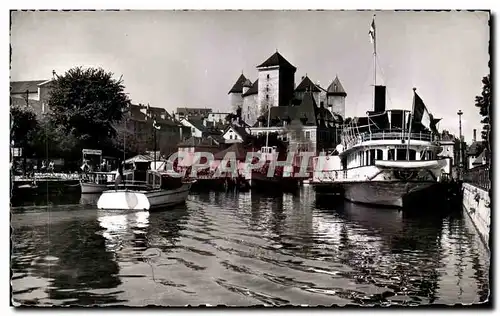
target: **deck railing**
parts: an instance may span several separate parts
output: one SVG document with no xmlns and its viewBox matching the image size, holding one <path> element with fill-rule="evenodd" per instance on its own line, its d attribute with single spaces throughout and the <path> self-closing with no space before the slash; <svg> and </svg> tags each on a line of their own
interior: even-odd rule
<svg viewBox="0 0 500 316">
<path fill-rule="evenodd" d="M 408 140 L 409 133 L 405 132 L 390 130 L 382 130 L 374 133 L 366 132 L 353 137 L 348 141 L 346 143 L 348 148 L 367 141 L 382 140 Z M 411 133 L 410 137 L 410 141 L 415 140 L 431 142 L 435 141 L 435 137 L 433 136 L 431 132 L 421 132 L 417 133 Z"/>
<path fill-rule="evenodd" d="M 482 165 L 477 167 L 470 169 L 464 172 L 463 177 L 463 182 L 471 184 L 488 191 L 491 187 L 490 170 L 490 165 Z"/>
</svg>

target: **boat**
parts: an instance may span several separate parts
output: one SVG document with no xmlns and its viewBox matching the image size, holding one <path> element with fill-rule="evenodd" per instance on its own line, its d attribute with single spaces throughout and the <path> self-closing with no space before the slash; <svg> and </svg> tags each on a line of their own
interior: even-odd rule
<svg viewBox="0 0 500 316">
<path fill-rule="evenodd" d="M 178 175 L 174 170 L 166 170 L 166 165 L 161 169 L 156 169 L 156 131 L 161 128 L 153 119 L 154 145 L 153 170 L 151 170 L 151 161 L 148 159 L 132 159 L 135 167 L 132 171 L 125 175 L 123 180 L 119 183 L 114 183 L 115 189 L 103 191 L 96 204 L 99 210 L 137 210 L 150 211 L 154 209 L 165 208 L 185 203 L 191 189 L 192 185 L 196 180 L 187 179 Z"/>
<path fill-rule="evenodd" d="M 142 183 L 135 181 L 131 183 L 124 182 L 115 189 L 104 191 L 99 198 L 97 204 L 98 209 L 103 210 L 139 210 L 150 211 L 154 209 L 172 207 L 186 202 L 188 196 L 192 185 L 195 181 L 173 176 L 169 171 L 164 171 L 148 170 L 147 173 L 146 181 Z"/>
<path fill-rule="evenodd" d="M 292 165 L 283 167 L 281 166 L 277 166 L 273 175 L 269 177 L 268 170 L 272 163 L 279 160 L 280 153 L 277 149 L 277 146 L 269 146 L 270 109 L 269 107 L 268 111 L 266 139 L 265 146 L 261 147 L 260 151 L 260 159 L 266 162 L 262 167 L 251 171 L 250 180 L 250 187 L 259 190 L 270 190 L 275 191 L 275 190 L 287 192 L 294 192 L 300 188 L 301 179 L 295 177 L 295 169 Z M 282 164 L 285 161 L 281 161 Z"/>
<path fill-rule="evenodd" d="M 342 185 L 345 199 L 353 202 L 377 206 L 402 208 L 407 195 L 418 196 L 417 191 L 430 192 L 451 174 L 451 159 L 437 156 L 443 150 L 439 142 L 436 124 L 440 119 L 434 119 L 421 98 L 413 87 L 413 105 L 411 111 L 399 109 L 386 110 L 386 86 L 377 85 L 375 75 L 373 111 L 367 111 L 367 116 L 344 121 L 340 143 L 334 153 L 315 157 L 315 168 L 313 180 L 320 188 Z M 417 199 L 410 199 L 414 204 Z M 436 188 L 435 192 L 443 191 Z"/>
</svg>

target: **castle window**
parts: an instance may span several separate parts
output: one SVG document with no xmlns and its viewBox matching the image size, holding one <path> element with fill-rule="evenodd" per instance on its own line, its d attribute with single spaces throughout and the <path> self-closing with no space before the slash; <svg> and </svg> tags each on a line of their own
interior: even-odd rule
<svg viewBox="0 0 500 316">
<path fill-rule="evenodd" d="M 269 91 L 269 86 L 266 86 L 266 91 Z"/>
<path fill-rule="evenodd" d="M 266 94 L 266 99 L 268 100 L 269 99 L 269 95 Z"/>
<path fill-rule="evenodd" d="M 268 73 L 267 75 L 267 79 L 269 80 L 270 79 L 270 75 Z"/>
</svg>

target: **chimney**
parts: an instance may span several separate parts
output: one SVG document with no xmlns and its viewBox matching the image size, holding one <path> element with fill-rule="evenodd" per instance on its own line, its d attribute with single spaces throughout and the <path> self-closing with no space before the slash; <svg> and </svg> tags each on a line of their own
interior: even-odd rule
<svg viewBox="0 0 500 316">
<path fill-rule="evenodd" d="M 385 111 L 386 101 L 386 87 L 384 86 L 375 86 L 375 91 L 374 108 L 374 112 L 377 113 L 381 113 Z"/>
<path fill-rule="evenodd" d="M 475 129 L 473 129 L 473 140 L 471 141 L 476 142 L 476 136 L 477 130 Z"/>
</svg>

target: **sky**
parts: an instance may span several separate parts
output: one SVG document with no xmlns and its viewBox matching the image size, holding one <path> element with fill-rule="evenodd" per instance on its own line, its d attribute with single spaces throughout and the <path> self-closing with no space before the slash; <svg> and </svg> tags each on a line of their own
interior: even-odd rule
<svg viewBox="0 0 500 316">
<path fill-rule="evenodd" d="M 226 112 L 229 108 L 229 90 L 242 72 L 253 82 L 257 77 L 256 66 L 264 61 L 277 50 L 297 68 L 295 79 L 297 86 L 302 76 L 306 75 L 326 88 L 337 75 L 347 93 L 346 104 L 346 116 L 362 116 L 372 108 L 374 67 L 373 48 L 368 34 L 374 11 L 103 11 L 87 12 L 71 11 L 67 12 L 13 12 L 11 22 L 11 81 L 51 79 L 53 69 L 60 75 L 74 66 L 100 67 L 115 74 L 117 80 L 122 74 L 126 90 L 132 102 L 167 108 L 170 112 L 179 107 L 205 107 Z M 414 86 L 432 114 L 442 119 L 439 127 L 458 135 L 458 108 L 463 111 L 462 128 L 466 141 L 471 141 L 473 129 L 481 130 L 479 110 L 473 103 L 482 90 L 482 78 L 490 72 L 488 47 L 490 35 L 487 12 L 412 12 L 378 11 L 375 18 L 377 41 L 377 83 L 387 85 L 388 94 L 387 109 L 411 109 Z"/>
</svg>

